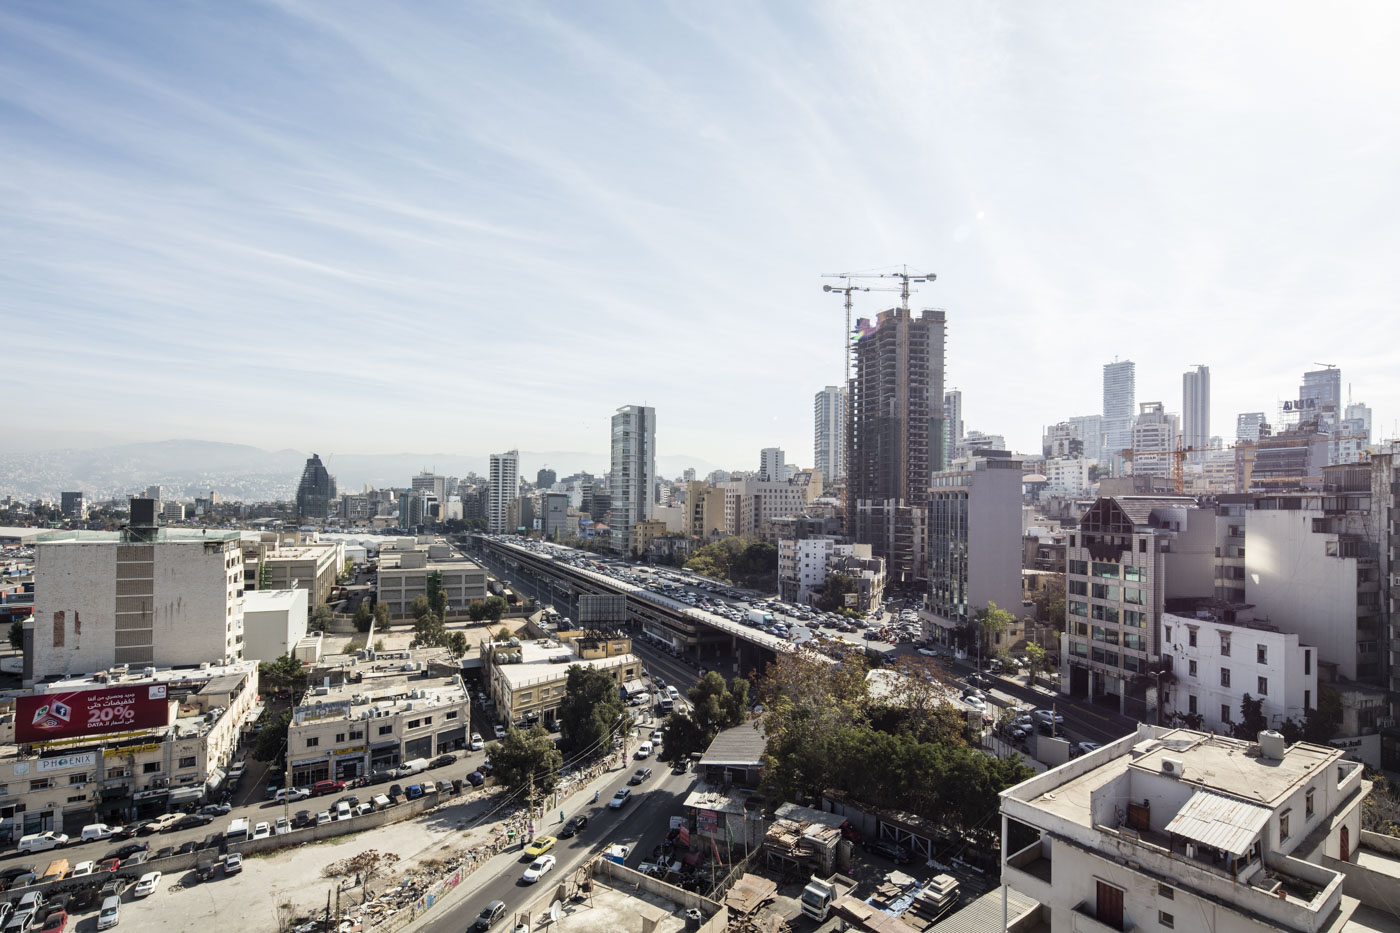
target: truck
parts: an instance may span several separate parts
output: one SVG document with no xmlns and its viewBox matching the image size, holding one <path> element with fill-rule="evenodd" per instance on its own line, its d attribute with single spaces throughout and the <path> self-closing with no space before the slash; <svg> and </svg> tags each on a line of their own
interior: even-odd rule
<svg viewBox="0 0 1400 933">
<path fill-rule="evenodd" d="M 629 849 L 626 846 L 618 844 L 614 844 L 607 847 L 603 853 L 603 858 L 616 864 L 623 865 L 629 853 Z"/>
<path fill-rule="evenodd" d="M 774 619 L 773 615 L 766 611 L 758 609 L 750 609 L 747 613 L 747 622 L 751 625 L 760 626 L 773 624 Z"/>
<path fill-rule="evenodd" d="M 802 892 L 801 899 L 802 914 L 819 923 L 824 922 L 830 914 L 834 903 L 840 898 L 851 893 L 857 885 L 856 881 L 850 877 L 835 873 L 825 880 L 813 876 Z"/>
</svg>

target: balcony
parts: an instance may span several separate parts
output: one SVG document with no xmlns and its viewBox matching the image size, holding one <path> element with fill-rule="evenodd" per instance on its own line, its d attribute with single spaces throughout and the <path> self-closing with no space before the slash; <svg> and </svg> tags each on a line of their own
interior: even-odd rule
<svg viewBox="0 0 1400 933">
<path fill-rule="evenodd" d="M 1101 922 L 1095 916 L 1095 905 L 1089 901 L 1084 901 L 1075 907 L 1071 913 L 1073 933 L 1127 933 L 1136 929 L 1128 918 L 1124 917 L 1122 927 L 1117 927 Z"/>
<path fill-rule="evenodd" d="M 1041 839 L 1008 857 L 1003 865 L 1002 882 L 1020 893 L 1041 903 L 1051 903 L 1053 887 L 1052 876 L 1052 860 L 1049 854 L 1049 841 Z"/>
</svg>

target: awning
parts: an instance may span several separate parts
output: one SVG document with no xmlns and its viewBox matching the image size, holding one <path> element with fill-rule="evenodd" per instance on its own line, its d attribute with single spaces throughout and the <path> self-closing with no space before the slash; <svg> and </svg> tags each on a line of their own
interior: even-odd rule
<svg viewBox="0 0 1400 933">
<path fill-rule="evenodd" d="M 621 688 L 621 692 L 623 696 L 628 696 L 644 692 L 648 692 L 644 681 L 639 679 L 634 679 L 623 684 Z"/>
<path fill-rule="evenodd" d="M 174 806 L 197 802 L 203 799 L 205 792 L 203 787 L 184 787 L 171 790 L 167 804 Z"/>
<path fill-rule="evenodd" d="M 1211 792 L 1197 790 L 1165 827 L 1166 832 L 1205 846 L 1217 849 L 1238 857 L 1246 856 L 1262 830 L 1268 823 L 1271 813 L 1269 809 Z"/>
<path fill-rule="evenodd" d="M 226 778 L 226 774 L 223 769 L 215 767 L 210 774 L 206 782 L 209 792 L 217 792 L 222 785 Z"/>
</svg>

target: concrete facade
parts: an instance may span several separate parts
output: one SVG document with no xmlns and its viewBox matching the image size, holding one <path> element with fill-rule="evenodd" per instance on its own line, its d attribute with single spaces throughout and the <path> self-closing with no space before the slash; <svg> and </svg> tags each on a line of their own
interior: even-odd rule
<svg viewBox="0 0 1400 933">
<path fill-rule="evenodd" d="M 301 588 L 285 590 L 264 590 L 247 592 L 242 596 L 245 641 L 244 656 L 250 660 L 271 661 L 290 653 L 307 633 L 309 613 L 307 591 Z"/>
<path fill-rule="evenodd" d="M 1021 604 L 1022 528 L 1021 517 L 1021 461 L 1006 455 L 977 457 L 954 462 L 954 469 L 933 475 L 927 508 L 928 611 L 955 625 L 968 621 L 992 602 L 1019 617 Z"/>
<path fill-rule="evenodd" d="M 504 453 L 490 455 L 489 466 L 489 483 L 487 505 L 487 517 L 488 531 L 493 534 L 501 534 L 514 530 L 507 525 L 507 514 L 510 504 L 518 497 L 519 485 L 519 455 L 517 449 Z"/>
<path fill-rule="evenodd" d="M 537 721 L 552 724 L 564 695 L 569 667 L 579 665 L 603 671 L 613 677 L 619 687 L 641 676 L 642 662 L 631 650 L 631 639 L 626 637 L 594 637 L 584 634 L 571 642 L 578 650 L 562 643 L 540 644 L 513 639 L 508 642 L 483 641 L 481 654 L 486 672 L 487 691 L 495 703 L 499 716 L 511 723 L 521 724 Z"/>
<path fill-rule="evenodd" d="M 647 406 L 628 405 L 618 408 L 611 421 L 611 431 L 609 487 L 611 502 L 609 525 L 611 533 L 610 545 L 613 551 L 623 554 L 628 552 L 632 537 L 632 524 L 652 519 L 657 487 L 655 433 L 655 409 Z"/>
<path fill-rule="evenodd" d="M 843 479 L 845 475 L 846 463 L 845 434 L 847 415 L 847 397 L 845 388 L 828 386 L 816 393 L 814 400 L 814 464 L 817 471 L 832 481 Z"/>
<path fill-rule="evenodd" d="M 386 606 L 393 618 L 404 618 L 410 615 L 413 600 L 421 595 L 426 597 L 428 576 L 433 573 L 440 574 L 442 590 L 447 594 L 447 604 L 453 611 L 462 612 L 471 601 L 487 599 L 487 571 L 474 561 L 464 557 L 450 557 L 450 547 L 441 545 L 442 557 L 434 558 L 427 549 L 397 550 L 381 549 L 376 593 L 378 602 Z"/>
</svg>

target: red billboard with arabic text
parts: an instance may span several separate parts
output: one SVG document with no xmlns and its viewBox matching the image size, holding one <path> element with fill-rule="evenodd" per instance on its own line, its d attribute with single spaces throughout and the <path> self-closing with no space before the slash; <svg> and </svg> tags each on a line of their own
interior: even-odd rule
<svg viewBox="0 0 1400 933">
<path fill-rule="evenodd" d="M 56 692 L 18 697 L 16 709 L 16 742 L 22 745 L 68 738 L 165 727 L 170 724 L 168 685 L 144 683 L 130 686 L 117 686 L 68 692 Z"/>
</svg>

